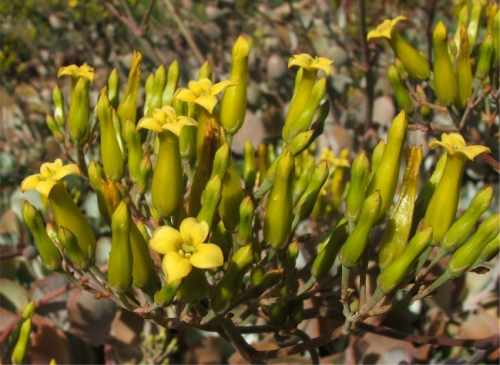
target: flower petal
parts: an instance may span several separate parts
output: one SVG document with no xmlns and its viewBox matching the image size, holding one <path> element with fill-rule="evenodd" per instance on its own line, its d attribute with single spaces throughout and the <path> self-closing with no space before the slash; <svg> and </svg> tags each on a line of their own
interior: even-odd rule
<svg viewBox="0 0 500 365">
<path fill-rule="evenodd" d="M 65 75 L 74 76 L 77 74 L 79 67 L 74 64 L 65 67 L 61 67 L 58 72 L 58 78 Z"/>
<path fill-rule="evenodd" d="M 230 86 L 236 86 L 236 84 L 230 80 L 224 80 L 214 85 L 210 88 L 210 94 L 213 95 L 217 95 L 225 89 Z"/>
<path fill-rule="evenodd" d="M 180 235 L 186 244 L 187 243 L 196 246 L 202 243 L 207 237 L 209 232 L 209 228 L 208 224 L 204 221 L 198 222 L 196 218 L 190 217 L 183 220 L 180 226 Z"/>
<path fill-rule="evenodd" d="M 171 227 L 167 226 L 162 226 L 154 232 L 152 237 L 149 241 L 151 248 L 155 251 L 161 254 L 166 254 L 169 252 L 176 252 L 180 249 L 182 245 L 182 241 L 180 233 L 175 229 Z"/>
<path fill-rule="evenodd" d="M 311 64 L 311 68 L 318 69 L 316 70 L 321 70 L 327 75 L 329 75 L 331 71 L 333 61 L 323 57 L 320 57 L 315 59 L 313 63 Z"/>
<path fill-rule="evenodd" d="M 35 174 L 27 177 L 22 181 L 21 186 L 21 191 L 23 192 L 27 190 L 31 190 L 35 189 L 36 185 L 41 182 L 43 178 L 41 174 Z"/>
<path fill-rule="evenodd" d="M 160 122 L 158 119 L 149 117 L 144 117 L 146 118 L 141 118 L 136 128 L 136 130 L 143 128 L 158 132 L 160 132 L 163 130 Z"/>
<path fill-rule="evenodd" d="M 210 81 L 207 79 L 203 79 L 198 81 L 193 80 L 189 81 L 188 86 L 189 90 L 191 90 L 196 96 L 196 97 L 200 96 L 203 92 L 203 84 L 207 82 L 209 83 L 209 87 L 205 85 L 205 89 L 208 89 L 212 85 Z M 206 80 L 206 82 L 202 82 L 202 80 Z"/>
<path fill-rule="evenodd" d="M 222 251 L 220 247 L 214 244 L 210 243 L 204 243 L 196 246 L 196 252 L 191 256 L 190 260 L 192 265 L 198 268 L 203 269 L 207 269 L 217 267 L 223 265 L 223 255 Z"/>
<path fill-rule="evenodd" d="M 218 100 L 215 96 L 211 95 L 205 95 L 198 97 L 195 101 L 195 103 L 201 106 L 206 109 L 209 113 L 212 113 L 214 108 L 218 101 Z"/>
<path fill-rule="evenodd" d="M 41 181 L 35 186 L 35 190 L 39 191 L 38 192 L 46 197 L 48 197 L 52 189 L 56 184 L 57 183 L 55 180 L 49 179 L 51 180 L 45 180 Z"/>
<path fill-rule="evenodd" d="M 184 125 L 180 123 L 167 123 L 162 126 L 163 130 L 167 130 L 173 133 L 178 137 L 180 137 L 181 132 L 182 128 Z"/>
<path fill-rule="evenodd" d="M 173 99 L 180 100 L 186 102 L 195 102 L 197 96 L 192 90 L 184 88 L 179 88 L 175 93 Z"/>
<path fill-rule="evenodd" d="M 69 164 L 64 166 L 63 166 L 58 170 L 56 172 L 54 176 L 53 177 L 54 180 L 59 180 L 69 175 L 75 175 L 79 176 L 80 175 L 80 171 L 77 165 L 75 164 Z"/>
<path fill-rule="evenodd" d="M 460 152 L 464 154 L 469 160 L 473 160 L 474 158 L 482 153 L 491 153 L 491 150 L 487 147 L 478 145 L 474 145 L 472 146 L 468 146 L 461 149 Z"/>
<path fill-rule="evenodd" d="M 197 126 L 198 124 L 194 119 L 186 116 L 181 116 L 177 117 L 177 122 L 182 123 L 180 124 L 186 125 Z"/>
<path fill-rule="evenodd" d="M 302 54 L 292 56 L 289 61 L 288 66 L 289 69 L 292 66 L 296 66 L 308 69 L 313 61 L 313 59 L 310 55 L 306 53 L 302 53 Z"/>
<path fill-rule="evenodd" d="M 176 280 L 181 279 L 187 276 L 192 269 L 192 265 L 189 259 L 182 257 L 176 252 L 170 252 L 166 254 L 162 261 L 162 266 L 165 273 L 167 277 L 167 282 L 170 283 Z"/>
</svg>

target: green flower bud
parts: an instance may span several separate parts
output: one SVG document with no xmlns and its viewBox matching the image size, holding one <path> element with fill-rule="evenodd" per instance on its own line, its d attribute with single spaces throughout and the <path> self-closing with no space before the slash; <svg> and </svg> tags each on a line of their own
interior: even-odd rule
<svg viewBox="0 0 500 365">
<path fill-rule="evenodd" d="M 388 140 L 379 164 L 375 170 L 372 169 L 372 175 L 366 191 L 366 196 L 370 195 L 375 191 L 379 191 L 381 200 L 381 204 L 376 221 L 382 220 L 391 206 L 398 182 L 401 158 L 404 143 L 406 138 L 407 128 L 406 112 L 403 110 L 395 117 L 388 133 Z"/>
<path fill-rule="evenodd" d="M 182 283 L 182 279 L 179 279 L 163 285 L 160 290 L 155 293 L 154 297 L 155 303 L 162 307 L 168 307 L 171 303 L 180 288 Z"/>
<path fill-rule="evenodd" d="M 460 49 L 461 45 L 461 30 L 464 25 L 467 30 L 467 26 L 469 22 L 469 8 L 468 4 L 465 4 L 461 9 L 458 15 L 456 31 L 454 37 L 455 46 L 459 49 Z"/>
<path fill-rule="evenodd" d="M 152 163 L 149 156 L 145 156 L 141 162 L 139 179 L 137 183 L 137 191 L 142 194 L 146 193 L 148 189 L 153 169 L 152 164 Z"/>
<path fill-rule="evenodd" d="M 331 206 L 333 211 L 337 211 L 341 206 L 344 190 L 344 172 L 346 168 L 351 167 L 348 159 L 349 153 L 349 149 L 341 149 L 340 157 L 333 160 L 333 164 L 335 168 L 333 172 L 332 178 L 331 193 Z"/>
<path fill-rule="evenodd" d="M 257 170 L 256 169 L 255 154 L 255 150 L 253 145 L 250 140 L 246 140 L 244 146 L 244 158 L 243 173 L 243 177 L 245 184 L 245 189 L 248 191 L 252 191 L 256 181 Z"/>
<path fill-rule="evenodd" d="M 137 107 L 137 97 L 140 85 L 141 75 L 141 66 L 143 57 L 141 53 L 134 51 L 126 88 L 123 95 L 117 110 L 117 114 L 119 115 L 122 125 L 122 130 L 124 134 L 124 139 L 128 139 L 125 137 L 126 121 L 131 120 L 135 130 Z"/>
<path fill-rule="evenodd" d="M 447 265 L 447 272 L 453 276 L 451 277 L 457 277 L 461 275 L 470 268 L 477 260 L 486 246 L 499 234 L 500 228 L 500 214 L 495 214 L 484 221 L 473 235 L 461 246 L 455 251 Z"/>
<path fill-rule="evenodd" d="M 124 128 L 123 131 L 123 137 L 128 149 L 128 166 L 130 178 L 131 182 L 137 183 L 140 177 L 140 166 L 143 158 L 143 154 L 140 134 L 136 132 L 136 127 L 132 120 L 128 119 L 123 123 Z"/>
<path fill-rule="evenodd" d="M 90 127 L 89 123 L 90 113 L 89 86 L 89 81 L 82 77 L 77 82 L 71 99 L 69 111 L 69 135 L 72 142 L 82 145 L 86 143 L 90 136 Z"/>
<path fill-rule="evenodd" d="M 311 174 L 315 167 L 315 160 L 312 158 L 307 161 L 306 166 L 301 171 L 299 179 L 295 182 L 293 192 L 293 201 L 294 207 L 306 189 L 309 183 L 311 176 Z"/>
<path fill-rule="evenodd" d="M 168 105 L 172 105 L 173 96 L 177 88 L 178 83 L 180 76 L 180 70 L 179 63 L 175 59 L 171 64 L 168 70 L 167 80 L 162 96 L 162 106 Z M 176 109 L 177 115 L 183 115 L 185 114 L 179 113 Z"/>
<path fill-rule="evenodd" d="M 213 178 L 215 175 L 224 176 L 227 170 L 230 163 L 230 149 L 228 143 L 224 143 L 223 145 L 218 148 L 216 152 L 214 157 L 212 170 L 210 178 Z"/>
<path fill-rule="evenodd" d="M 497 11 L 492 20 L 491 33 L 493 41 L 493 50 L 492 61 L 493 65 L 498 65 L 500 58 L 500 11 Z"/>
<path fill-rule="evenodd" d="M 112 216 L 111 228 L 112 234 L 112 242 L 108 265 L 108 283 L 113 290 L 118 293 L 124 293 L 132 286 L 133 278 L 133 256 L 130 241 L 131 214 L 128 206 L 125 201 L 121 201 Z"/>
<path fill-rule="evenodd" d="M 167 76 L 165 68 L 162 64 L 155 73 L 151 99 L 149 107 L 150 106 L 152 110 L 162 108 L 162 99 L 164 90 L 166 86 L 167 80 Z"/>
<path fill-rule="evenodd" d="M 476 72 L 476 77 L 481 80 L 484 80 L 489 74 L 491 68 L 493 51 L 494 49 L 492 33 L 487 33 L 482 42 L 479 48 L 478 54 L 478 58 Z"/>
<path fill-rule="evenodd" d="M 12 364 L 16 365 L 25 363 L 25 358 L 28 351 L 28 347 L 30 342 L 30 337 L 32 326 L 31 316 L 28 318 L 26 318 L 19 323 L 19 329 L 18 334 L 10 359 Z"/>
<path fill-rule="evenodd" d="M 499 234 L 488 243 L 481 253 L 479 259 L 477 260 L 481 262 L 476 262 L 474 266 L 482 262 L 486 262 L 490 261 L 498 255 L 500 248 L 500 234 Z"/>
<path fill-rule="evenodd" d="M 366 198 L 361 210 L 358 222 L 350 234 L 345 243 L 341 248 L 339 257 L 340 261 L 344 267 L 351 268 L 358 264 L 368 244 L 371 229 L 374 225 L 379 214 L 381 203 L 381 197 L 379 191 L 377 190 Z"/>
<path fill-rule="evenodd" d="M 479 191 L 472 200 L 469 206 L 459 219 L 454 222 L 446 234 L 440 246 L 448 252 L 453 252 L 465 242 L 477 222 L 483 213 L 487 210 L 491 203 L 493 195 L 493 188 L 490 186 Z"/>
<path fill-rule="evenodd" d="M 237 234 L 239 244 L 242 245 L 252 242 L 253 232 L 253 220 L 255 212 L 255 207 L 250 196 L 246 196 L 242 201 L 240 205 L 239 210 L 240 220 L 238 228 L 238 236 Z"/>
<path fill-rule="evenodd" d="M 420 168 L 423 157 L 422 152 L 422 148 L 416 146 L 411 149 L 403 179 L 402 190 L 397 203 L 388 220 L 380 245 L 378 256 L 379 267 L 383 270 L 402 254 L 410 236 L 414 209 L 418 188 Z"/>
<path fill-rule="evenodd" d="M 229 78 L 235 85 L 229 87 L 225 90 L 221 101 L 221 105 L 219 113 L 220 121 L 227 133 L 231 135 L 237 132 L 243 124 L 245 117 L 247 106 L 247 89 L 248 67 L 248 57 L 250 50 L 250 42 L 242 36 L 239 36 L 233 47 L 231 59 L 232 63 L 231 72 Z"/>
<path fill-rule="evenodd" d="M 432 238 L 432 226 L 426 229 L 417 233 L 410 241 L 407 247 L 401 255 L 396 258 L 382 271 L 377 280 L 378 288 L 382 290 L 382 292 L 387 294 L 391 292 L 404 282 L 406 278 L 415 265 L 420 256 L 427 248 Z"/>
<path fill-rule="evenodd" d="M 286 243 L 292 226 L 293 214 L 293 189 L 294 167 L 294 160 L 291 151 L 286 148 L 277 161 L 275 173 L 274 184 L 267 199 L 266 206 L 266 214 L 264 220 L 264 239 L 266 243 L 270 245 L 276 250 L 281 249 Z"/>
<path fill-rule="evenodd" d="M 304 192 L 298 201 L 295 209 L 300 221 L 301 220 L 307 218 L 311 214 L 320 192 L 328 177 L 329 173 L 328 165 L 326 161 L 322 161 L 321 163 L 317 165 L 311 175 L 310 180 Z"/>
<path fill-rule="evenodd" d="M 139 229 L 139 223 L 130 222 L 130 245 L 132 250 L 133 264 L 132 271 L 133 281 L 133 285 L 148 294 L 156 292 L 161 285 L 160 280 L 154 266 L 146 239 Z"/>
<path fill-rule="evenodd" d="M 434 80 L 434 91 L 440 103 L 445 106 L 448 106 L 456 100 L 458 87 L 456 78 L 448 51 L 447 29 L 443 22 L 439 21 L 435 27 L 433 33 L 434 66 L 433 70 Z"/>
<path fill-rule="evenodd" d="M 215 228 L 212 236 L 211 241 L 218 245 L 221 249 L 224 258 L 224 262 L 227 262 L 230 253 L 233 246 L 233 237 L 232 233 L 226 230 L 222 221 L 220 221 Z"/>
<path fill-rule="evenodd" d="M 24 220 L 33 236 L 35 244 L 40 255 L 40 258 L 46 267 L 53 271 L 60 271 L 62 264 L 62 256 L 52 240 L 48 235 L 45 229 L 42 217 L 40 215 L 34 206 L 27 201 L 25 201 L 22 212 Z"/>
<path fill-rule="evenodd" d="M 65 136 L 63 132 L 55 120 L 52 116 L 47 114 L 46 117 L 46 123 L 48 127 L 55 139 L 58 143 L 64 143 L 65 139 Z"/>
<path fill-rule="evenodd" d="M 472 68 L 470 54 L 469 42 L 467 34 L 467 30 L 465 26 L 462 26 L 461 33 L 461 41 L 457 61 L 456 70 L 458 90 L 457 97 L 455 104 L 459 109 L 465 109 L 471 96 L 473 79 L 472 74 Z"/>
<path fill-rule="evenodd" d="M 413 102 L 402 80 L 399 72 L 395 65 L 389 66 L 388 74 L 389 80 L 393 88 L 394 94 L 399 107 L 406 110 L 407 113 L 410 114 L 413 112 L 414 108 Z"/>
<path fill-rule="evenodd" d="M 379 165 L 385 150 L 386 144 L 384 140 L 380 140 L 378 144 L 375 147 L 372 153 L 371 164 L 371 171 L 370 178 L 374 173 L 377 169 Z"/>
<path fill-rule="evenodd" d="M 365 199 L 365 193 L 370 173 L 369 166 L 369 162 L 367 157 L 365 151 L 361 151 L 354 160 L 351 167 L 351 179 L 350 184 L 345 201 L 345 217 L 350 222 L 357 222 L 360 214 L 361 208 Z"/>
<path fill-rule="evenodd" d="M 231 160 L 222 181 L 223 188 L 222 189 L 222 197 L 219 206 L 219 214 L 227 230 L 231 232 L 235 231 L 238 226 L 240 218 L 239 213 L 239 207 L 245 196 L 243 190 L 238 173 L 237 172 Z"/>
<path fill-rule="evenodd" d="M 53 90 L 52 97 L 53 102 L 54 106 L 54 118 L 55 122 L 59 127 L 64 128 L 66 123 L 65 111 L 64 98 L 63 94 L 58 85 L 55 85 Z"/>
<path fill-rule="evenodd" d="M 479 28 L 481 21 L 482 14 L 483 10 L 483 6 L 482 1 L 473 1 L 471 9 L 469 22 L 467 30 L 468 37 L 471 49 L 476 45 Z"/>
<path fill-rule="evenodd" d="M 284 272 L 283 267 L 278 269 L 270 270 L 263 275 L 255 281 L 248 291 L 248 296 L 251 298 L 257 298 L 261 296 L 265 291 L 271 288 L 283 280 Z"/>
<path fill-rule="evenodd" d="M 195 303 L 199 301 L 207 296 L 209 287 L 205 273 L 203 270 L 195 267 L 194 266 L 187 276 L 182 279 L 182 283 L 177 294 L 182 301 L 186 303 Z"/>
<path fill-rule="evenodd" d="M 213 72 L 210 64 L 209 61 L 205 61 L 201 67 L 200 68 L 198 76 L 198 80 L 205 79 L 212 81 L 213 77 Z"/>
<path fill-rule="evenodd" d="M 111 72 L 108 78 L 108 84 L 107 82 L 108 89 L 108 93 L 107 95 L 111 105 L 115 110 L 118 107 L 119 103 L 119 94 L 121 83 L 121 79 L 119 74 L 117 70 L 114 68 Z"/>
<path fill-rule="evenodd" d="M 194 126 L 189 126 L 187 125 L 182 128 L 180 137 L 179 138 L 179 143 L 181 158 L 194 164 L 196 155 L 196 148 L 197 128 Z"/>
<path fill-rule="evenodd" d="M 313 129 L 308 131 L 302 132 L 295 136 L 287 147 L 291 150 L 293 156 L 296 156 L 307 149 L 314 141 L 317 137 L 316 133 Z"/>
<path fill-rule="evenodd" d="M 222 183 L 219 175 L 217 173 L 209 180 L 202 195 L 202 199 L 201 208 L 197 216 L 197 219 L 199 222 L 204 221 L 211 227 L 214 216 L 218 206 L 221 199 L 222 191 Z"/>
<path fill-rule="evenodd" d="M 153 108 L 151 108 L 151 101 L 153 96 L 154 90 L 154 84 L 155 80 L 153 74 L 150 74 L 146 80 L 145 86 L 144 88 L 145 92 L 144 111 L 144 116 L 147 117 L 151 117 L 153 112 Z"/>
<path fill-rule="evenodd" d="M 57 233 L 58 240 L 64 248 L 64 251 L 66 255 L 76 268 L 83 271 L 87 271 L 90 265 L 90 260 L 87 254 L 83 251 L 79 245 L 79 242 L 77 238 L 70 230 L 63 226 L 59 226 Z"/>
</svg>

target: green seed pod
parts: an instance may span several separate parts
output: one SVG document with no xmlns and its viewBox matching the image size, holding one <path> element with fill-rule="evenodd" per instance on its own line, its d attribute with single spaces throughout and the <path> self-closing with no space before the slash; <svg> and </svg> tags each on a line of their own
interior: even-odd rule
<svg viewBox="0 0 500 365">
<path fill-rule="evenodd" d="M 130 180 L 135 183 L 139 182 L 140 176 L 140 168 L 143 157 L 141 138 L 140 134 L 136 132 L 136 127 L 134 123 L 130 118 L 124 121 L 122 119 L 123 127 L 123 138 L 127 146 L 128 150 L 128 165 Z"/>
<path fill-rule="evenodd" d="M 500 248 L 500 234 L 499 234 L 488 243 L 481 253 L 479 258 L 480 262 L 487 262 L 490 261 L 498 255 Z M 475 266 L 480 263 L 478 261 L 474 266 Z"/>
<path fill-rule="evenodd" d="M 328 165 L 326 161 L 322 161 L 321 163 L 317 165 L 312 173 L 310 180 L 305 191 L 302 195 L 297 203 L 295 210 L 300 220 L 307 218 L 312 212 L 321 190 L 326 181 L 328 177 L 329 173 Z"/>
<path fill-rule="evenodd" d="M 84 253 L 78 243 L 77 237 L 67 228 L 63 226 L 59 226 L 57 234 L 59 241 L 64 248 L 64 251 L 66 255 L 76 268 L 83 271 L 87 271 L 90 265 L 90 261 L 88 256 Z"/>
<path fill-rule="evenodd" d="M 457 92 L 458 88 L 457 81 L 450 58 L 448 51 L 447 29 L 443 22 L 439 21 L 435 27 L 433 33 L 434 66 L 433 70 L 434 80 L 434 91 L 439 101 L 442 105 L 447 106 L 454 102 L 457 96 Z"/>
<path fill-rule="evenodd" d="M 179 289 L 178 294 L 179 298 L 185 303 L 195 303 L 206 297 L 208 293 L 209 286 L 204 270 L 195 267 L 194 266 L 187 276 L 182 279 L 182 284 Z"/>
<path fill-rule="evenodd" d="M 28 351 L 28 347 L 30 342 L 30 337 L 32 326 L 32 321 L 30 317 L 23 320 L 20 324 L 18 335 L 16 342 L 12 351 L 12 354 L 10 358 L 12 364 L 16 365 L 25 363 L 25 358 Z"/>
<path fill-rule="evenodd" d="M 464 243 L 469 236 L 472 230 L 483 213 L 487 210 L 491 203 L 493 195 L 493 188 L 490 186 L 479 191 L 472 200 L 469 206 L 459 219 L 454 222 L 446 234 L 440 246 L 448 252 L 453 252 Z"/>
<path fill-rule="evenodd" d="M 72 142 L 81 146 L 87 142 L 90 136 L 90 127 L 89 123 L 90 113 L 89 86 L 89 81 L 85 78 L 81 77 L 77 82 L 71 99 L 69 111 L 69 135 Z"/>
<path fill-rule="evenodd" d="M 42 217 L 40 215 L 34 206 L 27 201 L 25 201 L 22 212 L 24 220 L 33 236 L 35 244 L 38 250 L 41 260 L 47 268 L 53 271 L 60 271 L 62 264 L 62 256 L 52 240 L 48 235 L 45 229 Z"/>
<path fill-rule="evenodd" d="M 52 96 L 52 98 L 54 106 L 54 118 L 55 122 L 59 127 L 64 128 L 66 124 L 65 108 L 64 101 L 64 97 L 62 92 L 58 86 L 59 85 L 55 85 L 53 89 Z"/>
<path fill-rule="evenodd" d="M 291 229 L 293 217 L 293 189 L 294 167 L 294 160 L 291 151 L 286 148 L 277 161 L 274 183 L 266 202 L 266 214 L 264 220 L 264 239 L 267 244 L 271 245 L 273 249 L 278 250 L 284 247 L 287 241 Z"/>
<path fill-rule="evenodd" d="M 222 183 L 219 175 L 217 174 L 208 181 L 208 182 L 202 195 L 202 201 L 201 208 L 197 216 L 197 219 L 199 222 L 204 221 L 211 227 L 215 213 L 221 199 L 222 191 Z"/>
<path fill-rule="evenodd" d="M 367 197 L 362 207 L 358 222 L 350 234 L 345 243 L 341 248 L 339 257 L 340 261 L 344 267 L 351 268 L 357 265 L 361 259 L 364 252 L 368 244 L 371 228 L 375 225 L 381 206 L 381 197 L 379 191 L 377 190 Z"/>
<path fill-rule="evenodd" d="M 65 135 L 64 134 L 55 120 L 52 116 L 47 114 L 46 117 L 46 123 L 48 127 L 55 139 L 59 144 L 64 143 L 65 139 Z"/>
<path fill-rule="evenodd" d="M 382 292 L 387 294 L 391 292 L 404 282 L 406 278 L 415 265 L 420 256 L 427 248 L 432 238 L 432 226 L 426 229 L 417 233 L 409 242 L 408 246 L 400 256 L 396 258 L 382 271 L 377 280 L 377 285 L 382 291 Z"/>
<path fill-rule="evenodd" d="M 472 68 L 470 54 L 469 42 L 467 34 L 467 30 L 465 26 L 462 26 L 461 33 L 461 39 L 458 57 L 456 67 L 456 72 L 458 89 L 457 98 L 455 104 L 459 109 L 464 109 L 466 108 L 472 93 L 472 82 L 473 84 Z"/>
<path fill-rule="evenodd" d="M 411 98 L 404 84 L 400 74 L 396 66 L 393 65 L 389 66 L 388 74 L 389 80 L 393 88 L 394 94 L 399 107 L 405 110 L 409 115 L 414 111 L 414 106 Z"/>
<path fill-rule="evenodd" d="M 182 283 L 182 279 L 178 279 L 171 282 L 162 286 L 160 290 L 155 293 L 154 298 L 155 302 L 159 306 L 164 307 L 168 307 L 171 303 L 178 291 Z"/>
<path fill-rule="evenodd" d="M 253 145 L 250 140 L 246 140 L 244 146 L 244 160 L 243 173 L 243 177 L 245 184 L 245 189 L 248 191 L 252 191 L 256 181 L 257 170 L 255 160 L 255 150 Z"/>
<path fill-rule="evenodd" d="M 106 87 L 101 92 L 97 105 L 97 115 L 99 122 L 101 138 L 101 154 L 105 174 L 115 181 L 119 181 L 123 178 L 124 172 L 124 158 L 117 139 L 113 123 L 113 109 L 107 96 Z"/>
<path fill-rule="evenodd" d="M 238 228 L 238 233 L 237 235 L 239 244 L 242 245 L 252 242 L 253 232 L 253 220 L 255 212 L 255 207 L 250 196 L 246 196 L 242 201 L 240 205 L 239 210 L 240 220 Z"/>
<path fill-rule="evenodd" d="M 312 264 L 311 271 L 311 275 L 318 280 L 324 277 L 331 269 L 343 244 L 345 243 L 349 235 L 349 228 L 347 220 L 341 219 L 329 237 L 326 243 L 318 253 Z"/>
<path fill-rule="evenodd" d="M 122 125 L 122 130 L 124 134 L 124 139 L 128 139 L 125 137 L 126 121 L 129 120 L 132 122 L 135 131 L 137 107 L 137 97 L 140 85 L 141 75 L 141 66 L 143 58 L 141 53 L 134 51 L 126 88 L 123 95 L 117 110 L 117 114 L 119 115 Z"/>
<path fill-rule="evenodd" d="M 231 160 L 222 181 L 222 195 L 219 207 L 219 214 L 223 222 L 226 229 L 231 232 L 234 232 L 238 226 L 240 220 L 239 209 L 241 203 L 245 196 L 240 180 L 239 176 Z"/>
<path fill-rule="evenodd" d="M 172 105 L 173 96 L 177 88 L 178 83 L 180 76 L 180 70 L 179 63 L 175 59 L 171 64 L 168 70 L 167 80 L 162 96 L 162 106 L 168 105 Z M 183 113 L 179 113 L 176 109 L 177 115 L 184 115 Z"/>
<path fill-rule="evenodd" d="M 471 50 L 476 44 L 479 31 L 479 26 L 480 26 L 483 9 L 482 1 L 473 1 L 471 9 L 469 22 L 467 30 L 468 38 L 470 45 Z"/>
<path fill-rule="evenodd" d="M 108 282 L 110 287 L 117 293 L 124 293 L 132 286 L 133 280 L 133 256 L 130 241 L 131 213 L 126 202 L 122 201 L 118 206 L 112 216 L 111 230 L 112 232 L 112 242 L 108 265 Z"/>
<path fill-rule="evenodd" d="M 473 235 L 461 246 L 455 251 L 447 265 L 447 272 L 453 276 L 451 277 L 457 277 L 461 275 L 470 268 L 477 260 L 486 246 L 499 234 L 500 228 L 500 214 L 495 214 L 484 221 Z"/>
<path fill-rule="evenodd" d="M 224 275 L 214 287 L 213 295 L 210 301 L 210 307 L 215 313 L 219 314 L 225 311 L 237 295 L 244 276 L 250 267 L 253 261 L 253 252 L 251 244 L 244 246 L 234 253 L 230 261 L 229 261 L 227 269 Z"/>
<path fill-rule="evenodd" d="M 257 278 L 248 291 L 248 296 L 251 298 L 257 298 L 261 296 L 265 291 L 271 288 L 283 280 L 284 274 L 284 269 L 282 268 L 271 270 L 262 275 L 258 279 Z"/>
<path fill-rule="evenodd" d="M 481 80 L 484 80 L 489 74 L 491 68 L 492 62 L 493 48 L 494 50 L 493 43 L 493 38 L 491 33 L 487 33 L 482 42 L 479 48 L 478 54 L 478 58 L 476 72 L 476 77 Z"/>
<path fill-rule="evenodd" d="M 108 93 L 107 95 L 111 105 L 114 109 L 118 108 L 119 102 L 119 94 L 121 83 L 121 79 L 119 74 L 115 67 L 111 72 L 108 78 L 108 84 L 107 82 L 108 89 Z"/>
<path fill-rule="evenodd" d="M 250 50 L 250 42 L 242 36 L 239 36 L 233 47 L 231 56 L 232 64 L 229 80 L 236 84 L 227 88 L 224 92 L 221 102 L 219 114 L 221 125 L 225 128 L 227 133 L 231 135 L 236 133 L 241 127 L 244 121 L 247 108 L 247 96 L 248 58 Z"/>
<path fill-rule="evenodd" d="M 401 159 L 403 148 L 405 142 L 407 130 L 407 125 L 406 112 L 403 110 L 395 117 L 388 133 L 388 140 L 379 164 L 375 170 L 372 169 L 372 175 L 366 191 L 366 196 L 370 195 L 375 191 L 379 191 L 381 200 L 381 204 L 376 221 L 378 222 L 384 218 L 392 203 L 398 183 Z"/>
<path fill-rule="evenodd" d="M 419 176 L 421 163 L 423 158 L 421 146 L 415 146 L 411 149 L 403 179 L 402 190 L 397 203 L 388 220 L 380 245 L 378 253 L 378 259 L 379 267 L 383 270 L 393 261 L 402 254 L 410 237 L 414 208 L 419 185 Z"/>
<path fill-rule="evenodd" d="M 310 159 L 305 166 L 302 171 L 299 178 L 294 185 L 293 194 L 293 203 L 295 207 L 300 198 L 303 194 L 307 187 L 309 183 L 312 171 L 314 170 L 315 164 L 314 159 Z"/>
<path fill-rule="evenodd" d="M 350 184 L 345 201 L 345 216 L 348 221 L 354 223 L 358 221 L 362 205 L 364 201 L 365 193 L 370 173 L 369 166 L 369 162 L 367 157 L 365 151 L 361 151 L 354 160 L 351 167 L 351 179 Z"/>
</svg>

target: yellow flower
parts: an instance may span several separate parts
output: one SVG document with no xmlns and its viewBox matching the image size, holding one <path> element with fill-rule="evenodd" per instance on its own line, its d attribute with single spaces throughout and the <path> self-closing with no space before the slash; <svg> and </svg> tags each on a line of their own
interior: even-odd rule
<svg viewBox="0 0 500 365">
<path fill-rule="evenodd" d="M 58 181 L 68 175 L 80 175 L 79 167 L 75 164 L 69 164 L 64 167 L 61 159 L 56 159 L 54 163 L 43 163 L 40 169 L 40 174 L 36 174 L 26 177 L 21 184 L 21 191 L 23 191 L 35 189 L 43 195 L 48 197 L 51 190 Z"/>
<path fill-rule="evenodd" d="M 92 82 L 94 77 L 94 68 L 90 66 L 86 63 L 83 64 L 83 65 L 79 67 L 75 65 L 74 64 L 69 66 L 59 68 L 58 77 L 60 77 L 64 75 L 68 75 L 72 77 L 73 78 L 78 78 L 82 77 L 86 79 L 90 82 Z"/>
<path fill-rule="evenodd" d="M 186 125 L 192 125 L 196 126 L 197 124 L 192 118 L 185 116 L 177 116 L 175 110 L 170 106 L 165 106 L 160 109 L 153 109 L 153 117 L 145 117 L 140 120 L 137 126 L 137 129 L 145 128 L 154 131 L 158 132 L 162 132 L 166 130 L 170 131 L 179 137 L 181 132 L 182 127 Z"/>
<path fill-rule="evenodd" d="M 457 133 L 443 133 L 440 141 L 434 138 L 429 145 L 429 147 L 433 147 L 440 146 L 446 149 L 448 155 L 461 154 L 465 155 L 468 159 L 473 160 L 477 156 L 482 153 L 491 153 L 491 150 L 487 147 L 479 145 L 467 146 L 464 139 L 461 134 Z"/>
<path fill-rule="evenodd" d="M 314 58 L 308 54 L 303 53 L 301 54 L 292 56 L 289 61 L 288 65 L 289 69 L 292 66 L 298 66 L 308 70 L 314 69 L 315 70 L 321 70 L 327 75 L 329 75 L 331 71 L 333 61 L 323 57 L 318 57 Z"/>
<path fill-rule="evenodd" d="M 189 273 L 193 266 L 201 269 L 207 269 L 217 267 L 223 265 L 223 255 L 220 247 L 212 243 L 203 243 L 209 232 L 209 226 L 205 221 L 199 222 L 194 218 L 190 217 L 182 221 L 179 231 L 169 226 L 163 226 L 157 229 L 150 240 L 151 248 L 161 254 L 165 255 L 162 262 L 163 269 L 167 277 L 168 283 L 186 277 Z"/>
<path fill-rule="evenodd" d="M 391 20 L 392 19 L 387 19 L 374 30 L 370 31 L 367 36 L 367 40 L 370 40 L 375 38 L 379 38 L 383 37 L 384 38 L 391 39 L 392 37 L 392 32 L 395 26 L 398 22 L 402 20 L 406 20 L 406 17 L 402 16 L 399 16 L 395 18 Z"/>
<path fill-rule="evenodd" d="M 335 159 L 335 153 L 330 149 L 326 148 L 322 148 L 321 153 L 320 160 L 322 161 L 326 161 L 330 164 L 333 164 Z"/>
<path fill-rule="evenodd" d="M 204 78 L 198 81 L 190 81 L 188 84 L 188 89 L 184 88 L 178 89 L 174 95 L 174 99 L 180 100 L 186 102 L 192 102 L 206 109 L 210 113 L 212 113 L 214 108 L 218 101 L 216 96 L 229 86 L 236 86 L 231 80 L 225 80 L 214 85 L 212 83 L 209 79 Z"/>
</svg>

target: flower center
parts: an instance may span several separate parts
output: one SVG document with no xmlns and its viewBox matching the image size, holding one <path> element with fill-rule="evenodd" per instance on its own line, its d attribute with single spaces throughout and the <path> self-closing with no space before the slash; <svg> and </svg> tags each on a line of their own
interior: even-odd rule
<svg viewBox="0 0 500 365">
<path fill-rule="evenodd" d="M 189 259 L 196 250 L 194 246 L 188 243 L 183 243 L 180 250 L 178 250 L 178 254 L 182 257 L 187 258 Z"/>
</svg>

